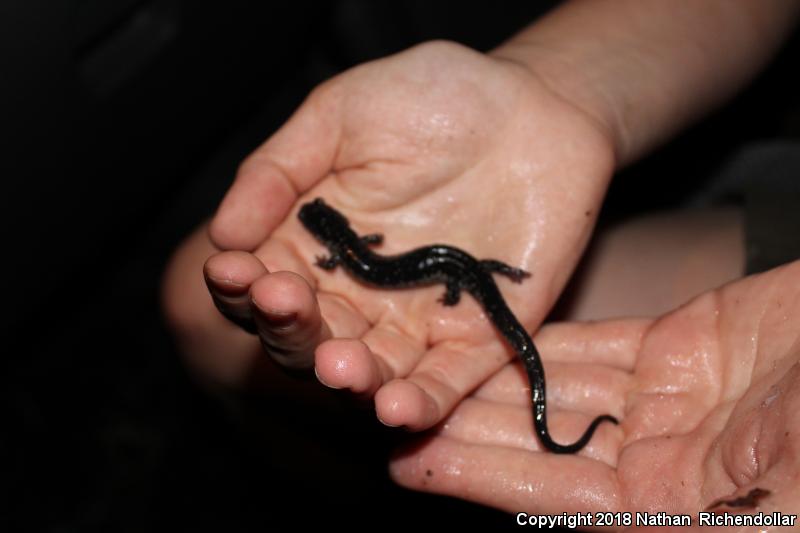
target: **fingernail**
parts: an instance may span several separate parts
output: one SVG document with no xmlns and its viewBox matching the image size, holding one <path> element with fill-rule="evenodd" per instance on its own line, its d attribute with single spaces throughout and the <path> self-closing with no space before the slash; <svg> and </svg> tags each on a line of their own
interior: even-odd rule
<svg viewBox="0 0 800 533">
<path fill-rule="evenodd" d="M 274 328 L 288 328 L 296 322 L 297 318 L 297 312 L 289 312 L 263 311 L 262 309 L 264 320 L 267 326 Z"/>
<path fill-rule="evenodd" d="M 232 297 L 240 296 L 246 294 L 250 287 L 247 285 L 236 283 L 229 279 L 221 279 L 210 276 L 206 276 L 206 283 L 209 287 L 210 290 L 218 293 L 223 296 Z"/>
<path fill-rule="evenodd" d="M 343 387 L 334 386 L 327 383 L 321 378 L 317 370 L 316 365 L 314 368 L 314 372 L 317 379 L 321 384 L 331 389 L 338 390 L 339 390 Z"/>
<path fill-rule="evenodd" d="M 385 426 L 393 428 L 400 427 L 400 425 L 392 424 L 388 423 L 385 421 L 376 413 L 376 415 L 379 421 Z"/>
</svg>

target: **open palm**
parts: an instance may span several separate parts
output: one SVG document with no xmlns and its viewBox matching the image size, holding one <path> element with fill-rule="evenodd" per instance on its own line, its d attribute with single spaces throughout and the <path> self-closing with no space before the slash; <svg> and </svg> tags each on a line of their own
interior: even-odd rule
<svg viewBox="0 0 800 533">
<path fill-rule="evenodd" d="M 520 286 L 499 279 L 500 287 L 523 324 L 534 330 L 555 300 L 574 266 L 587 239 L 614 163 L 611 146 L 592 119 L 560 100 L 523 68 L 449 43 L 430 43 L 382 60 L 357 67 L 321 85 L 281 130 L 246 160 L 210 228 L 215 244 L 229 250 L 253 250 L 252 255 L 231 251 L 212 257 L 206 265 L 206 278 L 219 308 L 228 316 L 257 329 L 268 354 L 285 366 L 308 367 L 316 360 L 317 375 L 326 384 L 376 398 L 377 415 L 386 423 L 421 430 L 441 420 L 456 403 L 515 355 L 507 348 L 496 349 L 499 337 L 474 300 L 465 297 L 457 307 L 445 308 L 437 301 L 444 287 L 409 290 L 381 290 L 360 284 L 342 271 L 326 272 L 312 263 L 326 251 L 299 224 L 296 214 L 301 204 L 318 196 L 345 214 L 358 234 L 383 233 L 386 240 L 376 251 L 386 255 L 437 242 L 461 247 L 480 259 L 496 259 L 528 270 L 533 276 Z"/>
<path fill-rule="evenodd" d="M 795 513 L 800 501 L 798 448 L 800 444 L 800 261 L 760 275 L 750 277 L 702 295 L 685 306 L 658 319 L 556 324 L 544 328 L 538 337 L 549 378 L 553 434 L 566 440 L 578 433 L 591 416 L 608 411 L 621 417 L 621 426 L 602 425 L 593 440 L 578 456 L 561 456 L 540 452 L 532 432 L 524 380 L 516 365 L 508 365 L 461 404 L 435 433 L 398 454 L 392 463 L 392 474 L 399 483 L 420 490 L 448 494 L 515 512 L 546 513 L 612 511 L 659 511 L 691 514 L 697 526 L 697 512 L 721 500 L 744 496 L 756 488 L 770 494 L 732 510 Z"/>
</svg>

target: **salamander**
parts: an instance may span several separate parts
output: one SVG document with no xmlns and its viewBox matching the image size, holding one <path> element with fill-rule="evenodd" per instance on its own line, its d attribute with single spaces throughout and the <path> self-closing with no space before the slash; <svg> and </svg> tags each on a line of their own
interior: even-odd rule
<svg viewBox="0 0 800 533">
<path fill-rule="evenodd" d="M 454 306 L 460 301 L 461 291 L 467 291 L 481 304 L 492 323 L 512 347 L 523 362 L 530 385 L 534 428 L 543 446 L 554 453 L 576 453 L 588 443 L 598 425 L 604 421 L 619 423 L 612 415 L 602 415 L 595 418 L 584 433 L 576 442 L 567 445 L 556 443 L 549 434 L 546 417 L 545 376 L 540 356 L 530 336 L 507 305 L 491 274 L 500 274 L 520 284 L 530 273 L 493 259 L 479 260 L 461 249 L 449 245 L 437 244 L 417 248 L 402 254 L 388 256 L 374 253 L 369 247 L 382 243 L 384 237 L 380 234 L 357 235 L 351 228 L 347 218 L 319 197 L 301 207 L 298 215 L 302 224 L 316 239 L 327 247 L 330 255 L 317 257 L 316 264 L 327 271 L 340 265 L 360 281 L 380 288 L 406 288 L 441 283 L 445 284 L 445 292 L 439 301 L 446 306 Z"/>
</svg>

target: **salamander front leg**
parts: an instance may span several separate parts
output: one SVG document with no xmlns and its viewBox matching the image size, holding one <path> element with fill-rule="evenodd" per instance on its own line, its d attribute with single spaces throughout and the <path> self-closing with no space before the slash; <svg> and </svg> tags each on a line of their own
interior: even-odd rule
<svg viewBox="0 0 800 533">
<path fill-rule="evenodd" d="M 325 270 L 332 270 L 336 268 L 341 262 L 341 257 L 335 253 L 327 257 L 325 256 L 317 256 L 316 259 L 315 264 L 319 267 Z"/>
<path fill-rule="evenodd" d="M 383 234 L 374 233 L 376 234 L 368 234 L 360 237 L 361 242 L 366 245 L 378 245 L 382 244 L 384 238 Z"/>
<path fill-rule="evenodd" d="M 446 292 L 437 300 L 445 306 L 454 306 L 458 304 L 460 300 L 461 294 L 461 286 L 456 282 L 446 282 Z"/>
<path fill-rule="evenodd" d="M 488 259 L 490 260 L 481 260 L 480 265 L 486 272 L 499 274 L 508 277 L 513 283 L 521 283 L 523 279 L 530 277 L 530 273 L 526 271 L 509 265 L 500 261 Z"/>
</svg>

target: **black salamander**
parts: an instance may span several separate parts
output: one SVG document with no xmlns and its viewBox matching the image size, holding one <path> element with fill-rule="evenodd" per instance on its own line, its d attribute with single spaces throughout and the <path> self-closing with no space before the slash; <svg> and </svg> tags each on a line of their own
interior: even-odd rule
<svg viewBox="0 0 800 533">
<path fill-rule="evenodd" d="M 359 237 L 350 227 L 349 220 L 319 198 L 302 206 L 298 216 L 306 229 L 328 248 L 330 257 L 317 257 L 316 265 L 330 271 L 340 264 L 362 282 L 385 288 L 401 288 L 440 283 L 445 283 L 446 291 L 440 301 L 447 306 L 454 306 L 460 301 L 461 290 L 466 290 L 480 303 L 495 326 L 515 350 L 523 362 L 530 382 L 535 430 L 545 448 L 556 453 L 576 453 L 588 443 L 598 425 L 604 421 L 617 422 L 611 415 L 598 416 L 574 444 L 564 445 L 554 442 L 547 428 L 544 372 L 539 354 L 532 340 L 506 303 L 492 277 L 492 273 L 503 275 L 518 283 L 530 275 L 525 271 L 495 260 L 479 260 L 457 248 L 445 245 L 434 245 L 418 248 L 399 255 L 383 256 L 372 252 L 368 246 L 380 244 L 384 238 L 379 234 L 371 234 Z"/>
</svg>

